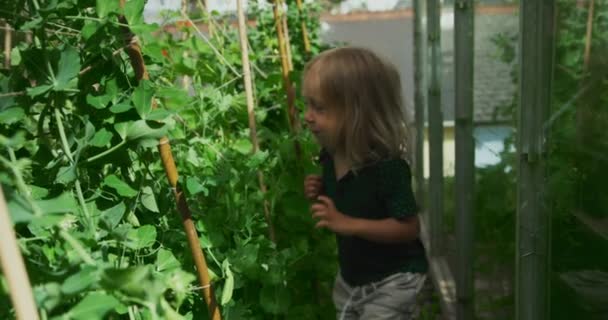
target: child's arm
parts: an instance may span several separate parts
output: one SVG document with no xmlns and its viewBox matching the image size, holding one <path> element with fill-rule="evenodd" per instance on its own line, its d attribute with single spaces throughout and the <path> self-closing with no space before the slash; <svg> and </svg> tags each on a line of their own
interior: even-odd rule
<svg viewBox="0 0 608 320">
<path fill-rule="evenodd" d="M 415 240 L 419 234 L 419 224 L 418 217 L 414 215 L 398 220 L 394 218 L 389 218 L 378 220 L 355 218 L 344 214 L 337 210 L 333 202 L 330 198 L 320 195 L 317 199 L 321 202 L 310 206 L 313 213 L 313 218 L 319 219 L 316 225 L 317 228 L 324 227 L 342 235 L 347 235 L 360 237 L 374 242 L 391 243 L 407 242 Z"/>
</svg>

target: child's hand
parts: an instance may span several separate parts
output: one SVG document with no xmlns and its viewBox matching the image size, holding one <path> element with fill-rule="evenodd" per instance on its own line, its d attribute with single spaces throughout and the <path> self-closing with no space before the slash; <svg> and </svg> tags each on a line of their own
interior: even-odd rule
<svg viewBox="0 0 608 320">
<path fill-rule="evenodd" d="M 325 196 L 320 196 L 316 199 L 320 202 L 311 205 L 312 217 L 319 220 L 315 226 L 317 228 L 327 228 L 336 233 L 346 235 L 350 234 L 350 228 L 354 219 L 344 214 L 337 210 L 332 200 Z"/>
<path fill-rule="evenodd" d="M 306 197 L 310 200 L 315 200 L 320 194 L 322 187 L 322 180 L 321 176 L 317 175 L 307 175 L 304 181 L 304 192 Z"/>
</svg>

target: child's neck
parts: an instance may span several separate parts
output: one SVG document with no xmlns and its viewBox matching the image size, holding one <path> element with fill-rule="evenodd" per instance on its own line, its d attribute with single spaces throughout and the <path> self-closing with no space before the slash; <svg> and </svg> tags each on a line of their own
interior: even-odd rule
<svg viewBox="0 0 608 320">
<path fill-rule="evenodd" d="M 334 164 L 334 168 L 336 177 L 338 180 L 340 179 L 347 174 L 350 169 L 351 169 L 352 165 L 348 159 L 343 153 L 339 152 L 336 152 L 332 154 L 332 156 Z"/>
</svg>

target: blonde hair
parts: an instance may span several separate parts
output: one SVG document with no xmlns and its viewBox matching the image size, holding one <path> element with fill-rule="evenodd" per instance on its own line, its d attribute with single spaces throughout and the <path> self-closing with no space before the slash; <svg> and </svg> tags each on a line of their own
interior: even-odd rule
<svg viewBox="0 0 608 320">
<path fill-rule="evenodd" d="M 320 90 L 319 94 L 324 104 L 338 112 L 338 116 L 341 121 L 337 143 L 355 169 L 388 158 L 408 158 L 408 121 L 401 93 L 401 85 L 399 73 L 393 65 L 382 59 L 368 49 L 352 47 L 343 47 L 326 51 L 313 58 L 304 68 L 304 80 L 313 72 L 318 83 L 313 85 Z"/>
</svg>

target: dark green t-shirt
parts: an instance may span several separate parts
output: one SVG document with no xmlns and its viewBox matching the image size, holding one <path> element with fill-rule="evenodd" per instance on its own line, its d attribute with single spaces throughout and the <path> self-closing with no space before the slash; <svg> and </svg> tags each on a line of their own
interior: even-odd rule
<svg viewBox="0 0 608 320">
<path fill-rule="evenodd" d="M 329 154 L 322 152 L 319 161 L 323 167 L 323 194 L 331 198 L 340 212 L 353 217 L 368 219 L 381 219 L 390 218 L 403 219 L 417 214 L 418 210 L 411 187 L 411 174 L 408 163 L 402 159 L 392 159 L 380 161 L 360 169 L 355 172 L 351 170 L 339 180 L 336 179 L 333 161 Z M 350 286 L 358 286 L 380 280 L 385 277 L 398 272 L 426 272 L 427 264 L 424 249 L 419 239 L 408 243 L 389 244 L 373 242 L 359 237 L 337 235 L 340 269 L 342 277 Z"/>
</svg>

